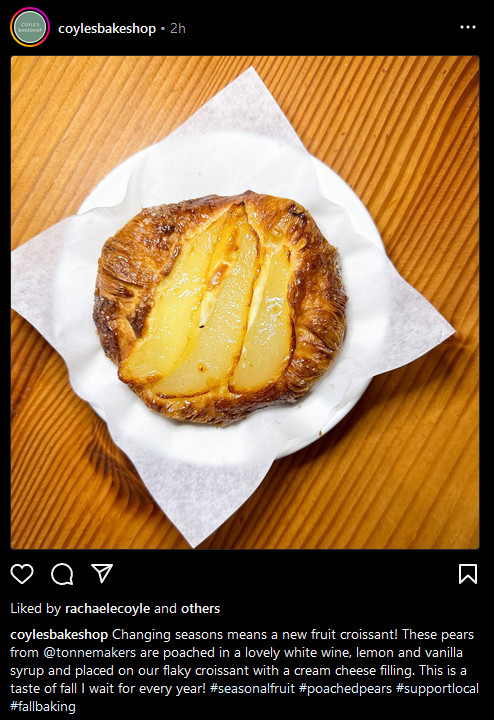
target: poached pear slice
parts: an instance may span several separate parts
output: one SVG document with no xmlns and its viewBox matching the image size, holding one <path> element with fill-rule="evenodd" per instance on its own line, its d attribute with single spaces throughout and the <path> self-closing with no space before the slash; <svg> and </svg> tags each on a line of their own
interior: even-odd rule
<svg viewBox="0 0 494 720">
<path fill-rule="evenodd" d="M 118 376 L 125 382 L 141 385 L 153 382 L 170 374 L 179 364 L 196 341 L 202 302 L 207 288 L 211 265 L 215 265 L 218 259 L 229 253 L 231 213 L 226 213 L 194 237 L 182 248 L 169 274 L 161 280 L 155 288 L 151 310 L 147 318 L 143 333 L 136 341 L 130 353 L 121 363 Z"/>
<path fill-rule="evenodd" d="M 217 267 L 209 277 L 198 315 L 201 321 L 197 326 L 197 341 L 172 373 L 156 382 L 151 390 L 158 395 L 169 397 L 189 396 L 203 393 L 226 381 L 232 373 L 240 355 L 248 322 L 253 287 L 259 271 L 259 256 L 258 239 L 248 222 L 244 209 L 240 206 L 227 223 L 229 237 L 223 259 L 218 255 Z"/>
<path fill-rule="evenodd" d="M 273 248 L 266 257 L 254 294 L 248 328 L 239 361 L 230 382 L 230 388 L 232 392 L 254 391 L 267 386 L 278 379 L 291 357 L 293 346 L 293 332 L 288 297 L 288 284 L 290 277 L 290 260 L 287 248 L 283 245 Z"/>
</svg>

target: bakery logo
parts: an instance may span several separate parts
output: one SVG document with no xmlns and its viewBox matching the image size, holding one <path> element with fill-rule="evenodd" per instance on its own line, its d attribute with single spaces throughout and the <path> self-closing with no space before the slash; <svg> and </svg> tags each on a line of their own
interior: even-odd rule
<svg viewBox="0 0 494 720">
<path fill-rule="evenodd" d="M 12 18 L 10 26 L 12 36 L 17 43 L 25 47 L 34 47 L 39 45 L 47 39 L 50 29 L 50 24 L 47 15 L 37 8 L 33 7 L 26 7 L 17 11 Z"/>
</svg>

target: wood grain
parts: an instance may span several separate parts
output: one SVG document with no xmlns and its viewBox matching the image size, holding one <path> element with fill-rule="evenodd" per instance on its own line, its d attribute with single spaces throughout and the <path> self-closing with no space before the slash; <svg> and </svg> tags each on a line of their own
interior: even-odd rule
<svg viewBox="0 0 494 720">
<path fill-rule="evenodd" d="M 402 276 L 422 293 L 457 330 L 452 337 L 410 365 L 374 378 L 358 405 L 329 433 L 305 449 L 275 462 L 261 486 L 228 521 L 200 545 L 204 548 L 473 548 L 478 547 L 478 58 L 465 56 L 259 57 L 12 57 L 12 248 L 76 211 L 90 191 L 120 162 L 167 135 L 246 68 L 253 65 L 310 152 L 328 165 L 354 189 L 372 214 L 391 259 Z M 152 500 L 128 458 L 112 443 L 105 424 L 71 389 L 63 360 L 24 319 L 12 312 L 12 516 L 11 541 L 13 548 L 188 548 L 185 541 Z"/>
</svg>

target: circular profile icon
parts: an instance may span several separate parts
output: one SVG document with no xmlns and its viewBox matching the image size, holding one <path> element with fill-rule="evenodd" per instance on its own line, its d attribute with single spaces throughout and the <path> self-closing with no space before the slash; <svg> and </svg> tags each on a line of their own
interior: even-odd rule
<svg viewBox="0 0 494 720">
<path fill-rule="evenodd" d="M 12 36 L 17 43 L 26 47 L 35 47 L 45 41 L 50 31 L 50 24 L 47 15 L 37 8 L 33 7 L 25 7 L 16 12 L 12 18 L 10 26 Z"/>
</svg>

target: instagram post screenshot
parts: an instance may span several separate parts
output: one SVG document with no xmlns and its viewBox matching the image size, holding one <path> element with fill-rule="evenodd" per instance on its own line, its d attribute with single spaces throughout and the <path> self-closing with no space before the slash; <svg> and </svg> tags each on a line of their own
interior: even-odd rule
<svg viewBox="0 0 494 720">
<path fill-rule="evenodd" d="M 10 101 L 10 480 L 5 489 L 2 713 L 8 718 L 153 716 L 194 711 L 318 712 L 406 712 L 477 711 L 488 689 L 483 679 L 488 565 L 480 524 L 479 319 L 480 74 L 482 21 L 467 10 L 438 20 L 413 14 L 399 22 L 377 12 L 264 10 L 260 8 L 64 6 L 9 6 L 2 11 L 5 42 L 3 88 Z"/>
</svg>

